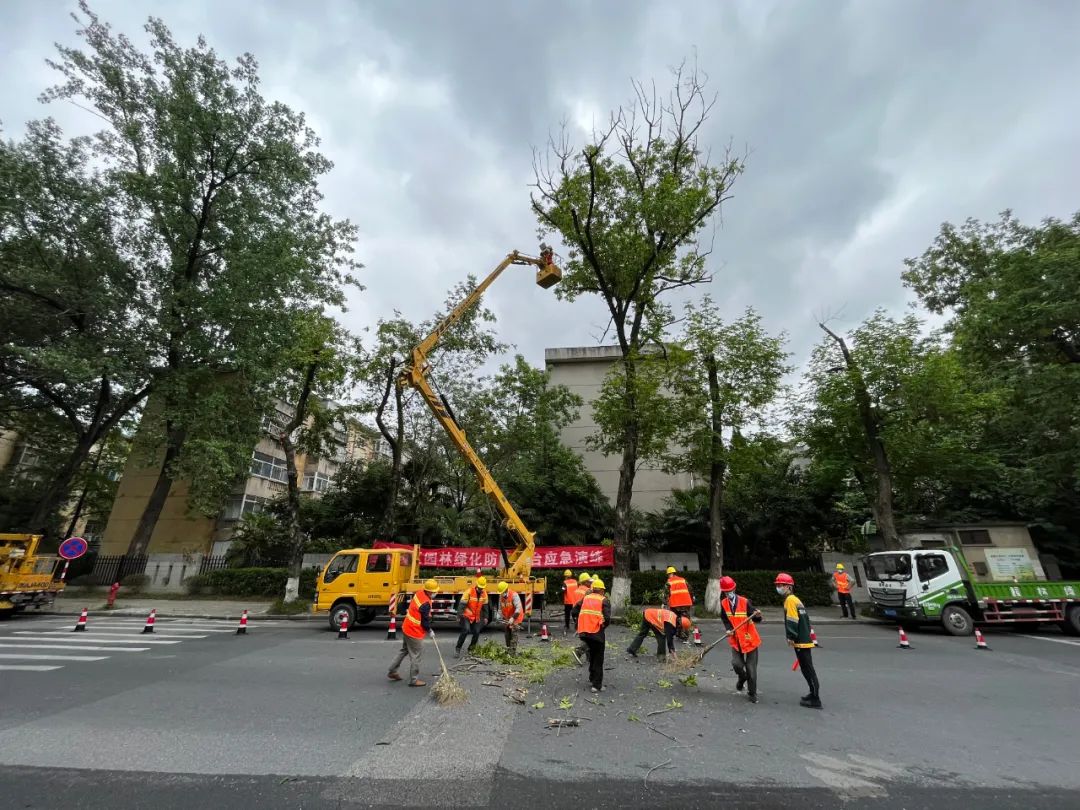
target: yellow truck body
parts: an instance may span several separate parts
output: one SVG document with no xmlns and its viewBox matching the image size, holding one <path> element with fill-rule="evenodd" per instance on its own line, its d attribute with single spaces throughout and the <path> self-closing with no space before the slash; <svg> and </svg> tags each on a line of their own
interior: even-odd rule
<svg viewBox="0 0 1080 810">
<path fill-rule="evenodd" d="M 312 613 L 329 613 L 330 628 L 337 630 L 344 619 L 351 625 L 368 623 L 380 616 L 389 616 L 391 601 L 395 602 L 396 615 L 403 615 L 413 594 L 422 587 L 425 580 L 419 574 L 420 546 L 411 549 L 365 548 L 346 549 L 337 552 L 317 577 Z M 455 613 L 460 595 L 474 585 L 477 575 L 432 576 L 440 585 L 433 599 L 434 617 L 449 618 Z M 497 594 L 494 586 L 500 581 L 505 581 L 523 597 L 531 593 L 534 597 L 534 609 L 542 602 L 546 588 L 546 578 L 531 578 L 519 580 L 505 579 L 492 575 L 487 577 L 490 598 L 488 620 L 493 618 Z"/>
<path fill-rule="evenodd" d="M 41 607 L 51 605 L 57 593 L 64 591 L 64 583 L 54 579 L 61 559 L 56 556 L 39 554 L 38 549 L 43 536 L 27 534 L 0 534 L 0 615 L 7 615 L 29 607 Z"/>
</svg>

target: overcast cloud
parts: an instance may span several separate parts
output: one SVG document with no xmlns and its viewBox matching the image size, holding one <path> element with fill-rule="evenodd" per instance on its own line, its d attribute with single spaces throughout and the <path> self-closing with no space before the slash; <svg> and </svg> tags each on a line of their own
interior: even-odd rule
<svg viewBox="0 0 1080 810">
<path fill-rule="evenodd" d="M 93 8 L 116 28 L 145 43 L 141 26 L 151 11 L 162 16 L 183 44 L 202 32 L 223 57 L 251 51 L 260 61 L 265 93 L 307 113 L 335 167 L 324 186 L 327 210 L 358 224 L 366 290 L 353 296 L 345 323 L 356 332 L 398 309 L 416 320 L 431 315 L 448 288 L 469 273 L 483 274 L 511 249 L 536 250 L 535 221 L 529 210 L 532 152 L 564 118 L 584 137 L 591 122 L 631 96 L 631 76 L 667 84 L 669 67 L 694 54 L 720 97 L 704 138 L 719 152 L 730 141 L 751 151 L 748 166 L 723 214 L 713 254 L 711 293 L 729 316 L 753 305 L 773 331 L 787 330 L 800 362 L 818 338 L 813 320 L 821 311 L 843 312 L 836 324 L 849 329 L 879 305 L 900 313 L 910 297 L 899 281 L 903 258 L 923 252 L 943 221 L 994 217 L 1007 206 L 1029 221 L 1080 210 L 1080 106 L 1078 99 L 1080 2 L 705 2 L 701 3 L 541 2 L 189 2 L 158 4 L 95 0 Z M 52 114 L 72 133 L 92 130 L 96 120 L 70 105 L 41 106 L 36 96 L 56 78 L 44 62 L 56 42 L 75 43 L 74 2 L 9 1 L 0 6 L 0 113 L 5 137 L 20 137 L 28 119 Z M 561 302 L 531 285 L 531 273 L 521 270 L 495 287 L 488 302 L 500 317 L 499 332 L 534 364 L 542 364 L 544 347 L 597 344 L 607 319 L 598 301 Z"/>
</svg>

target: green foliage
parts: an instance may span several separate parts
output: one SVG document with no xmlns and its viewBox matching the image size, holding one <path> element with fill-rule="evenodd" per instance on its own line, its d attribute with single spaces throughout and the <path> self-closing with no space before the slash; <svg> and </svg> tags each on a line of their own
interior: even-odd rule
<svg viewBox="0 0 1080 810">
<path fill-rule="evenodd" d="M 144 574 L 129 574 L 120 580 L 120 584 L 124 590 L 132 595 L 138 595 L 144 592 L 146 588 L 151 582 L 151 576 Z"/>
<path fill-rule="evenodd" d="M 280 598 L 272 604 L 268 611 L 270 614 L 287 615 L 297 615 L 309 612 L 311 608 L 311 602 L 310 598 L 302 598 L 292 601 L 286 602 Z"/>
<path fill-rule="evenodd" d="M 186 579 L 184 583 L 189 593 L 193 595 L 208 594 L 224 596 L 247 597 L 270 597 L 281 593 L 284 589 L 287 572 L 286 568 L 230 568 L 200 574 Z M 302 571 L 300 582 L 300 600 L 309 600 L 313 597 L 317 572 L 313 567 Z"/>
<path fill-rule="evenodd" d="M 291 554 L 292 540 L 287 530 L 280 520 L 268 511 L 244 514 L 234 529 L 228 553 L 229 563 L 247 568 L 254 567 L 272 568 L 286 565 Z"/>
<path fill-rule="evenodd" d="M 671 689 L 673 684 L 669 681 L 665 679 L 661 679 L 657 681 L 657 686 L 662 689 Z"/>
</svg>

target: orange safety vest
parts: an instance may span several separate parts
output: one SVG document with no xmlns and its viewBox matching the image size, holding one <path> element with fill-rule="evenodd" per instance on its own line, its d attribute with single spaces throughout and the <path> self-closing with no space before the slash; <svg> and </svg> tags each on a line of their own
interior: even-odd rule
<svg viewBox="0 0 1080 810">
<path fill-rule="evenodd" d="M 488 599 L 487 592 L 478 588 L 473 586 L 464 594 L 465 606 L 463 613 L 464 617 L 470 622 L 476 622 L 480 620 L 482 613 L 482 607 L 488 603 Z"/>
<path fill-rule="evenodd" d="M 669 589 L 669 607 L 689 607 L 693 605 L 693 599 L 689 590 L 686 580 L 672 573 L 668 578 L 667 582 Z"/>
<path fill-rule="evenodd" d="M 677 617 L 674 612 L 666 609 L 651 608 L 644 611 L 644 620 L 663 634 L 666 624 L 671 624 L 677 627 Z"/>
<path fill-rule="evenodd" d="M 403 624 L 403 631 L 405 635 L 415 639 L 422 639 L 425 635 L 425 631 L 422 626 L 422 620 L 420 609 L 423 605 L 431 602 L 431 598 L 426 590 L 421 589 L 415 593 L 408 607 Z"/>
<path fill-rule="evenodd" d="M 749 653 L 761 646 L 761 640 L 756 627 L 752 620 L 747 621 L 748 615 L 748 600 L 744 597 L 739 596 L 736 600 L 735 612 L 731 612 L 730 601 L 727 597 L 722 600 L 722 610 L 732 624 L 732 628 L 738 628 L 729 638 L 729 642 L 732 647 L 742 653 Z"/>
<path fill-rule="evenodd" d="M 845 573 L 838 572 L 833 574 L 838 593 L 842 594 L 846 594 L 850 593 L 851 587 L 848 575 Z"/>
<path fill-rule="evenodd" d="M 564 581 L 564 605 L 571 605 L 576 604 L 577 598 L 577 580 L 573 578 L 569 578 Z"/>
<path fill-rule="evenodd" d="M 576 605 L 582 601 L 586 595 L 590 594 L 590 588 L 584 585 L 579 584 L 574 598 L 573 604 Z"/>
<path fill-rule="evenodd" d="M 605 598 L 602 594 L 589 593 L 582 601 L 577 623 L 577 633 L 598 633 L 603 627 L 603 605 Z"/>
<path fill-rule="evenodd" d="M 516 624 L 521 622 L 524 616 L 523 608 L 515 612 L 513 597 L 515 593 L 513 590 L 507 590 L 500 598 L 500 610 L 503 618 L 509 622 L 513 618 L 512 623 Z"/>
</svg>

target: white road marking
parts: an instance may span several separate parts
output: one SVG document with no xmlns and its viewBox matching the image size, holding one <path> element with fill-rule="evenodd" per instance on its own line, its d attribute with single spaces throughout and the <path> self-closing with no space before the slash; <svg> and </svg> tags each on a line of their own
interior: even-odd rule
<svg viewBox="0 0 1080 810">
<path fill-rule="evenodd" d="M 18 631 L 16 637 L 21 640 L 31 640 L 77 644 L 91 641 L 96 644 L 156 644 L 161 645 L 182 643 L 178 640 L 152 639 L 115 639 L 98 637 L 91 639 L 84 635 L 75 638 L 51 635 L 40 635 L 24 631 Z"/>
<path fill-rule="evenodd" d="M 0 670 L 15 671 L 43 672 L 50 671 L 62 668 L 61 666 L 53 665 L 4 665 L 0 664 Z"/>
<path fill-rule="evenodd" d="M 99 639 L 109 639 L 118 637 L 129 638 L 133 635 L 144 635 L 142 634 L 135 634 L 118 631 L 89 630 L 84 633 L 84 637 L 91 637 Z M 206 638 L 209 636 L 188 634 L 183 635 L 163 633 L 155 633 L 151 634 L 144 634 L 149 637 L 171 639 L 201 639 Z M 41 631 L 41 635 L 64 635 L 71 631 L 57 630 L 52 631 Z"/>
<path fill-rule="evenodd" d="M 132 652 L 141 652 L 149 650 L 149 647 L 113 647 L 95 646 L 50 644 L 44 643 L 40 644 L 32 643 L 18 644 L 0 643 L 0 648 L 9 649 L 33 649 L 56 650 L 87 651 Z"/>
<path fill-rule="evenodd" d="M 91 661 L 97 661 L 106 660 L 109 656 L 82 656 L 78 655 L 70 656 L 57 655 L 17 654 L 16 653 L 6 654 L 0 653 L 0 659 L 9 660 L 30 660 Z"/>
<path fill-rule="evenodd" d="M 1054 643 L 1064 644 L 1072 646 L 1080 646 L 1080 642 L 1063 639 L 1032 635 L 1016 634 L 1021 637 L 1026 638 Z"/>
</svg>

